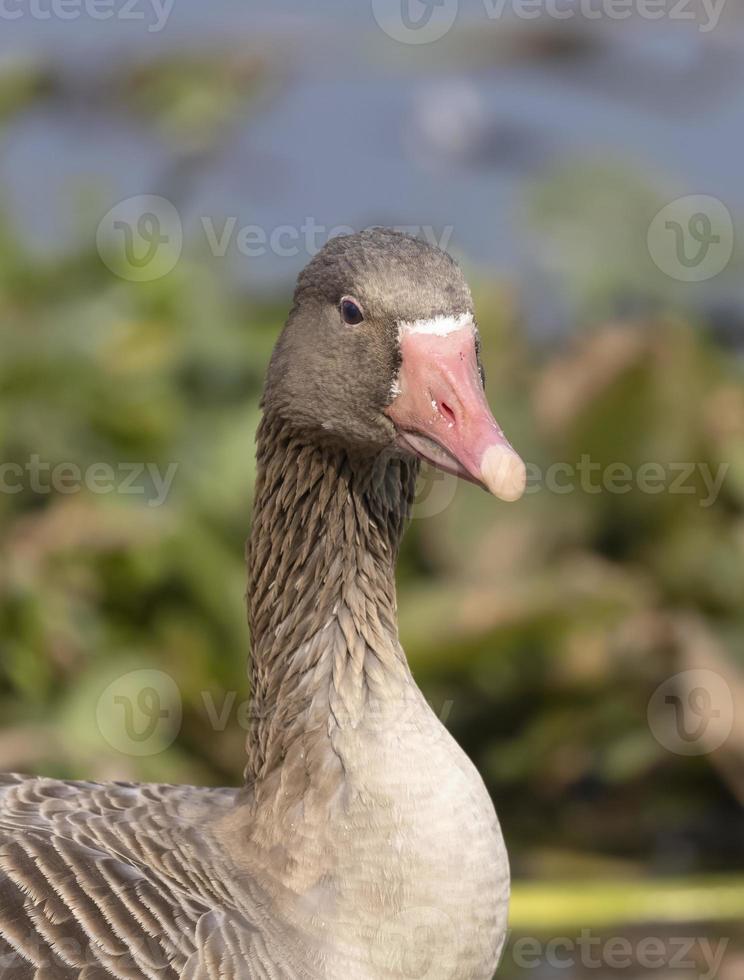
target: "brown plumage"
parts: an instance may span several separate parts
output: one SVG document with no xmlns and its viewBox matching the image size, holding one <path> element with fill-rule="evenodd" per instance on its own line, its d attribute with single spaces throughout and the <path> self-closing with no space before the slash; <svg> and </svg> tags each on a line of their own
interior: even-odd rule
<svg viewBox="0 0 744 980">
<path fill-rule="evenodd" d="M 245 786 L 239 790 L 76 782 L 0 776 L 0 977 L 4 980 L 99 980 L 106 978 L 276 978 L 486 980 L 493 975 L 505 934 L 509 868 L 494 809 L 477 772 L 427 706 L 413 679 L 398 640 L 394 574 L 399 544 L 413 496 L 418 461 L 405 439 L 418 439 L 424 456 L 441 452 L 443 464 L 493 488 L 500 486 L 485 453 L 494 446 L 507 460 L 510 480 L 516 467 L 493 420 L 472 417 L 482 399 L 470 295 L 457 267 L 443 252 L 379 229 L 330 243 L 301 275 L 291 315 L 271 361 L 258 440 L 258 481 L 252 534 L 248 549 L 252 703 Z M 413 334 L 432 333 L 420 349 L 468 375 L 427 422 L 409 403 L 413 354 L 401 339 L 408 323 Z M 364 320 L 351 326 L 338 304 L 351 294 Z M 434 381 L 424 400 L 438 409 Z M 412 419 L 409 434 L 399 419 Z"/>
</svg>

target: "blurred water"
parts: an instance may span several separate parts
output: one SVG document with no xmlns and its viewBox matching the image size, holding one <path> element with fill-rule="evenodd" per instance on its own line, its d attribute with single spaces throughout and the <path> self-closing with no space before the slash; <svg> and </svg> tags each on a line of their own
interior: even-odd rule
<svg viewBox="0 0 744 980">
<path fill-rule="evenodd" d="M 557 167 L 587 158 L 629 164 L 675 193 L 715 194 L 738 214 L 744 203 L 741 176 L 744 153 L 744 64 L 734 22 L 707 34 L 681 24 L 598 25 L 602 40 L 596 52 L 557 60 L 522 57 L 451 55 L 446 40 L 426 47 L 425 56 L 388 38 L 378 27 L 368 6 L 323 0 L 308 14 L 306 2 L 289 0 L 270 9 L 257 2 L 176 0 L 164 30 L 152 34 L 143 22 L 19 18 L 2 26 L 0 58 L 45 57 L 60 65 L 80 98 L 68 105 L 45 105 L 6 127 L 1 172 L 5 197 L 23 234 L 37 249 L 58 250 L 73 240 L 90 242 L 98 216 L 123 197 L 155 191 L 168 160 L 168 146 L 142 121 L 110 116 L 94 103 L 98 76 L 118 61 L 149 58 L 163 49 L 183 49 L 222 39 L 250 50 L 270 50 L 284 81 L 270 104 L 240 124 L 223 153 L 213 157 L 199 174 L 183 212 L 187 230 L 204 244 L 203 218 L 219 232 L 228 217 L 271 231 L 284 224 L 297 228 L 309 217 L 323 229 L 381 223 L 430 226 L 434 237 L 494 272 L 533 276 L 535 242 L 526 236 L 521 210 L 533 180 Z M 266 287 L 290 281 L 308 257 L 302 241 L 296 255 L 244 256 L 231 240 L 225 259 L 238 277 Z M 475 25 L 482 40 L 510 25 L 485 19 L 482 3 L 462 2 L 458 31 Z M 95 191 L 101 204 L 87 213 L 80 198 Z M 138 10 L 156 16 L 148 0 L 139 0 Z M 546 20 L 519 25 L 545 31 Z"/>
</svg>

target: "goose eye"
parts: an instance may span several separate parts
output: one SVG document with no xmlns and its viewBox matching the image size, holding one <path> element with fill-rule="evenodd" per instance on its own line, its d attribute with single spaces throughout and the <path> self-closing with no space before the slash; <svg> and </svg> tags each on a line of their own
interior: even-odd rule
<svg viewBox="0 0 744 980">
<path fill-rule="evenodd" d="M 350 325 L 356 325 L 362 322 L 364 318 L 361 308 L 354 300 L 347 298 L 343 298 L 340 304 L 340 308 L 342 316 L 345 322 Z"/>
</svg>

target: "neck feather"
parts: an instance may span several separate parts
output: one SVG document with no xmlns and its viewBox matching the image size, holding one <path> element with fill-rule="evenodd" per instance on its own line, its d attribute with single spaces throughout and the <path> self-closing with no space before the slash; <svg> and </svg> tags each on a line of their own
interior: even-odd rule
<svg viewBox="0 0 744 980">
<path fill-rule="evenodd" d="M 327 736 L 330 724 L 356 723 L 367 699 L 379 700 L 410 676 L 398 640 L 395 583 L 395 567 L 400 541 L 412 501 L 418 464 L 385 454 L 354 456 L 341 447 L 320 445 L 292 431 L 286 423 L 264 416 L 258 432 L 256 497 L 252 531 L 247 550 L 249 581 L 249 620 L 252 636 L 251 680 L 252 706 L 246 777 L 254 785 L 277 769 L 296 747 Z"/>
</svg>

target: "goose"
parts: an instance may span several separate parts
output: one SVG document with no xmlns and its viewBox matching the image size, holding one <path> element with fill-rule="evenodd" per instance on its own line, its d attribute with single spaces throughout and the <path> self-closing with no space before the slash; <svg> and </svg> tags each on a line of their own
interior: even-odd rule
<svg viewBox="0 0 744 980">
<path fill-rule="evenodd" d="M 257 483 L 247 556 L 252 698 L 244 786 L 230 789 L 150 784 L 78 782 L 16 775 L 0 776 L 0 976 L 5 980 L 107 980 L 111 978 L 399 980 L 486 980 L 493 976 L 505 938 L 509 885 L 508 859 L 494 806 L 475 767 L 442 725 L 414 682 L 398 637 L 394 570 L 421 459 L 479 485 L 504 500 L 516 500 L 525 487 L 525 468 L 491 414 L 485 396 L 472 297 L 460 268 L 447 253 L 405 234 L 379 228 L 331 239 L 300 273 L 291 310 L 269 361 L 257 438 Z"/>
</svg>

